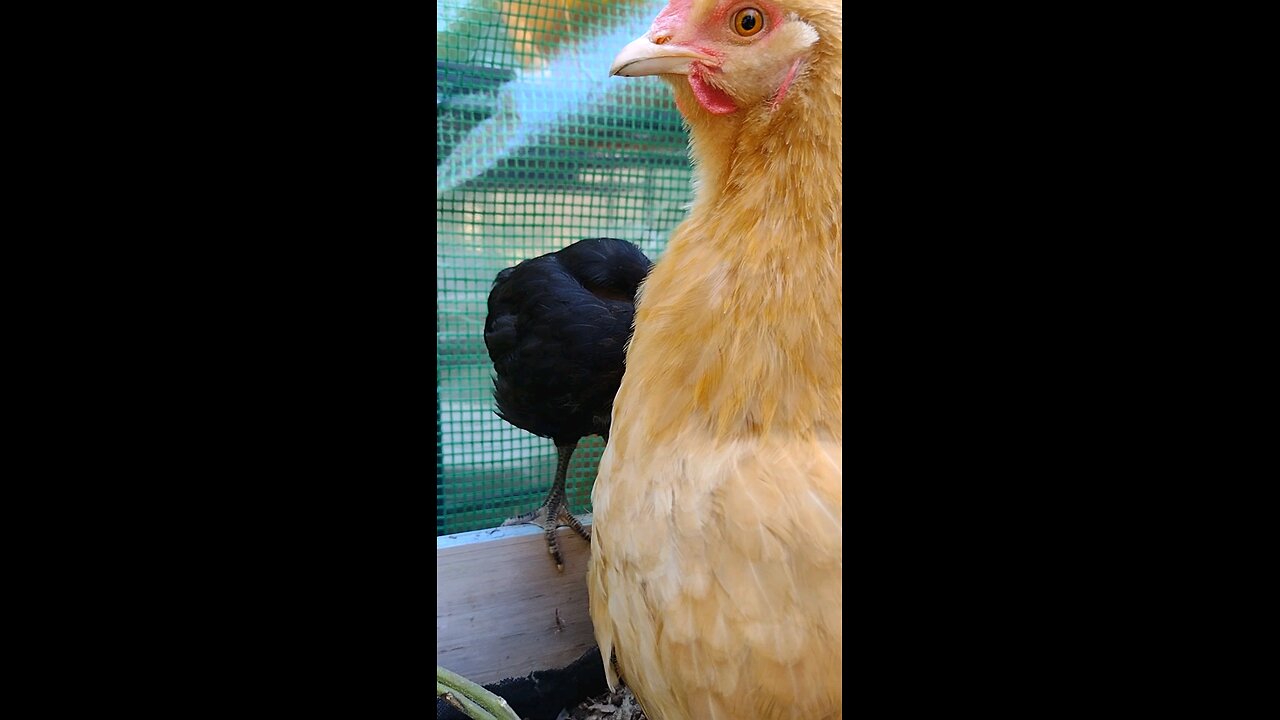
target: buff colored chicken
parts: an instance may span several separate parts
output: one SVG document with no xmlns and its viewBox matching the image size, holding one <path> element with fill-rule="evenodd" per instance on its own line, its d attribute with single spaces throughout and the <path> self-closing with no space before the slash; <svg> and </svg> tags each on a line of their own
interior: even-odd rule
<svg viewBox="0 0 1280 720">
<path fill-rule="evenodd" d="M 611 686 L 618 681 L 609 656 L 652 720 L 824 719 L 842 717 L 842 2 L 827 0 L 671 0 L 645 35 L 622 49 L 611 70 L 617 76 L 659 75 L 673 86 L 677 104 L 689 124 L 696 175 L 696 201 L 638 295 L 635 329 L 593 495 L 594 527 L 588 582 L 591 615 Z"/>
</svg>

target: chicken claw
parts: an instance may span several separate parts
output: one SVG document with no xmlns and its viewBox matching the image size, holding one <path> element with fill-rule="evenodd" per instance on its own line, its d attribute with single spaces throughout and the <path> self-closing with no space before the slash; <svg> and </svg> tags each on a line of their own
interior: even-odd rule
<svg viewBox="0 0 1280 720">
<path fill-rule="evenodd" d="M 556 480 L 543 505 L 533 511 L 506 520 L 501 526 L 511 526 L 523 524 L 535 524 L 545 529 L 548 549 L 559 571 L 563 572 L 564 562 L 558 546 L 557 529 L 562 526 L 568 526 L 590 543 L 590 533 L 572 513 L 569 508 L 565 492 L 565 472 L 576 443 L 572 446 L 558 448 L 560 459 Z"/>
</svg>

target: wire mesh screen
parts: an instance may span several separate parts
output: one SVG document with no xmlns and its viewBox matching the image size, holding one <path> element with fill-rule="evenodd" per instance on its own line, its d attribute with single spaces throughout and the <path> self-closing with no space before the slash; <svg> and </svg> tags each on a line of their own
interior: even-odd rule
<svg viewBox="0 0 1280 720">
<path fill-rule="evenodd" d="M 555 444 L 509 425 L 494 414 L 492 367 L 483 339 L 488 293 L 499 270 L 590 237 L 616 237 L 634 242 L 655 262 L 692 198 L 686 135 L 669 90 L 658 78 L 609 78 L 611 60 L 626 43 L 644 33 L 667 0 L 612 2 L 604 0 L 437 0 L 437 53 L 437 534 L 493 527 L 512 516 L 537 508 L 551 486 L 556 467 Z M 572 512 L 590 512 L 590 491 L 604 442 L 594 435 L 579 444 L 568 473 L 567 492 Z"/>
</svg>

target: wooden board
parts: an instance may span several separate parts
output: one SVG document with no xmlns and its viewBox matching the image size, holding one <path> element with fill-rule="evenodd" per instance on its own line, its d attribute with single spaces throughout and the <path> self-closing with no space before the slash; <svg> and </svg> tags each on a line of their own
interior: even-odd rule
<svg viewBox="0 0 1280 720">
<path fill-rule="evenodd" d="M 568 528 L 558 529 L 559 547 L 565 562 L 564 573 L 558 572 L 547 550 L 544 531 L 534 526 L 517 526 L 437 537 L 437 664 L 482 684 L 510 677 L 522 677 L 533 671 L 564 667 L 596 644 L 588 611 L 585 576 L 590 544 Z M 589 528 L 592 516 L 583 514 L 578 518 Z"/>
</svg>

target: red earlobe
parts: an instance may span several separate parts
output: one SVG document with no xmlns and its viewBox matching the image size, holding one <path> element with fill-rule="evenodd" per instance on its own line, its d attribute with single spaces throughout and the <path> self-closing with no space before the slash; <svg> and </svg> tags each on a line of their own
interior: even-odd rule
<svg viewBox="0 0 1280 720">
<path fill-rule="evenodd" d="M 706 81 L 701 70 L 696 69 L 689 74 L 688 79 L 691 88 L 700 105 L 707 111 L 716 115 L 722 115 L 734 112 L 739 109 L 735 102 L 722 90 L 713 86 Z"/>
</svg>

